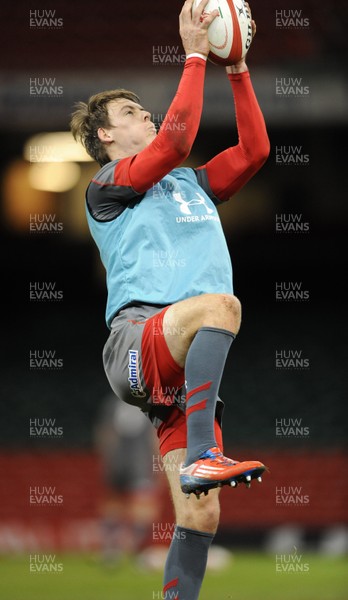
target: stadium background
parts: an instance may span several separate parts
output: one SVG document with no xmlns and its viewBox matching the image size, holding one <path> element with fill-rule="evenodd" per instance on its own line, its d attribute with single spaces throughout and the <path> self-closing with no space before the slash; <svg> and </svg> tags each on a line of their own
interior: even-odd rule
<svg viewBox="0 0 348 600">
<path fill-rule="evenodd" d="M 275 553 L 302 549 L 344 554 L 347 550 L 347 489 L 345 474 L 347 427 L 346 388 L 346 260 L 347 210 L 345 185 L 348 87 L 346 75 L 347 45 L 343 25 L 348 10 L 343 0 L 321 5 L 309 0 L 301 2 L 272 1 L 251 6 L 259 29 L 248 62 L 270 135 L 272 150 L 267 165 L 221 212 L 234 266 L 235 293 L 242 300 L 244 321 L 239 337 L 230 354 L 220 393 L 227 405 L 224 421 L 225 446 L 236 459 L 253 454 L 271 466 L 271 473 L 260 488 L 223 493 L 222 526 L 216 540 L 230 549 L 272 549 L 268 568 L 274 570 Z M 0 527 L 0 547 L 3 557 L 20 556 L 24 561 L 15 573 L 24 577 L 30 551 L 98 551 L 98 504 L 104 493 L 92 432 L 102 400 L 109 392 L 99 356 L 108 331 L 104 324 L 105 291 L 102 270 L 84 220 L 83 191 L 96 165 L 81 161 L 79 182 L 66 192 L 39 191 L 30 186 L 30 170 L 40 156 L 24 159 L 24 147 L 33 134 L 66 130 L 73 103 L 98 91 L 121 86 L 136 90 L 157 121 L 164 117 L 179 80 L 181 68 L 176 62 L 182 52 L 177 28 L 178 1 L 149 6 L 134 0 L 124 6 L 119 3 L 20 2 L 2 7 L 2 43 L 0 112 L 2 290 L 1 469 L 2 492 Z M 199 164 L 236 140 L 229 88 L 221 69 L 209 64 L 202 125 L 191 156 L 192 164 Z M 28 503 L 29 486 L 54 485 L 64 497 L 63 507 L 34 512 Z M 64 366 L 54 371 L 29 369 L 30 351 L 53 350 Z M 61 302 L 30 301 L 30 286 L 36 282 L 51 282 L 64 294 Z M 30 218 L 32 214 L 51 215 L 64 226 L 62 233 L 30 233 Z M 296 302 L 276 301 L 276 283 L 300 284 L 310 299 Z M 34 419 L 53 419 L 64 435 L 46 438 L 30 436 L 30 422 Z M 299 351 L 309 368 L 276 369 L 276 352 Z M 30 11 L 52 11 L 61 21 L 55 29 L 30 26 Z M 297 487 L 309 506 L 277 504 L 277 491 Z M 294 219 L 299 214 L 307 232 L 288 233 L 275 230 L 280 214 Z M 276 94 L 277 79 L 284 87 L 289 78 L 301 78 L 300 86 L 310 88 L 295 98 Z M 52 79 L 55 90 L 49 97 L 32 96 L 29 82 Z M 305 598 L 343 598 L 338 589 L 327 597 L 322 586 L 318 591 L 312 579 Z M 280 27 L 276 11 L 282 11 L 283 20 L 302 10 L 300 27 Z M 287 154 L 302 156 L 302 166 L 278 164 Z M 163 501 L 163 521 L 171 520 L 170 501 Z M 293 583 L 283 580 L 283 599 Z M 126 584 L 120 598 L 132 598 Z M 285 426 L 299 426 L 296 436 Z M 329 564 L 324 553 L 323 570 Z M 55 599 L 53 590 L 45 597 Z"/>
</svg>

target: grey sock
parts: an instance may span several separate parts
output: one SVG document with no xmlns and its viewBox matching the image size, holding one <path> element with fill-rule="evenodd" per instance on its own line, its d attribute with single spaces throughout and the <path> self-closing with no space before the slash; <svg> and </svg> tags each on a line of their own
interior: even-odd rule
<svg viewBox="0 0 348 600">
<path fill-rule="evenodd" d="M 203 452 L 216 445 L 214 429 L 215 412 L 218 392 L 228 352 L 235 335 L 227 330 L 210 327 L 202 327 L 198 331 L 189 349 L 186 359 L 185 367 L 186 389 L 187 452 L 185 464 L 187 466 L 195 461 Z"/>
<path fill-rule="evenodd" d="M 205 573 L 209 548 L 214 537 L 212 534 L 176 526 L 167 558 L 164 573 L 164 584 L 162 597 L 166 600 L 197 600 Z"/>
</svg>

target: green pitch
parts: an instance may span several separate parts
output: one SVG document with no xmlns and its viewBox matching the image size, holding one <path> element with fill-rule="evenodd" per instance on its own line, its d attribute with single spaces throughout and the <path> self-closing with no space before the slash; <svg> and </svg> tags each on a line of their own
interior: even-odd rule
<svg viewBox="0 0 348 600">
<path fill-rule="evenodd" d="M 52 572 L 30 572 L 29 557 L 0 557 L 0 599 L 5 600 L 153 600 L 162 598 L 160 572 L 145 572 L 136 567 L 134 563 L 125 560 L 118 568 L 102 567 L 94 557 L 86 555 L 54 555 Z M 299 559 L 291 562 L 291 568 L 286 567 L 278 569 L 275 555 L 248 553 L 236 553 L 227 568 L 220 572 L 207 572 L 199 600 L 348 600 L 348 571 L 346 559 L 325 557 L 313 554 L 301 555 Z"/>
</svg>

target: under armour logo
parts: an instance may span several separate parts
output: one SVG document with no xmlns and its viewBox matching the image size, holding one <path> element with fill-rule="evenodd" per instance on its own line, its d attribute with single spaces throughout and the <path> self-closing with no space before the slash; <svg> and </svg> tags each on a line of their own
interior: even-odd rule
<svg viewBox="0 0 348 600">
<path fill-rule="evenodd" d="M 180 192 L 173 192 L 173 196 L 175 200 L 180 204 L 180 210 L 183 214 L 187 215 L 191 215 L 192 213 L 189 207 L 195 205 L 204 205 L 208 215 L 209 214 L 213 214 L 214 210 L 210 208 L 207 204 L 205 199 L 200 193 L 196 192 L 197 198 L 191 199 L 189 202 L 183 199 Z"/>
</svg>

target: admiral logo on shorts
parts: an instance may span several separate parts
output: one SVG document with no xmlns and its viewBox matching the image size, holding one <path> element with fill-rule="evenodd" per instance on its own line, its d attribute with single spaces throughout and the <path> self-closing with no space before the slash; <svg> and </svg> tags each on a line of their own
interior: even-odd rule
<svg viewBox="0 0 348 600">
<path fill-rule="evenodd" d="M 145 398 L 146 394 L 143 389 L 140 380 L 139 373 L 138 350 L 134 350 L 130 349 L 129 352 L 129 358 L 128 371 L 129 375 L 128 380 L 130 384 L 130 390 L 132 395 L 137 398 Z"/>
</svg>

